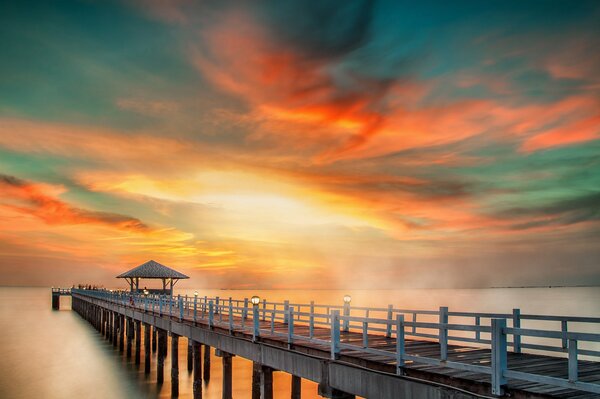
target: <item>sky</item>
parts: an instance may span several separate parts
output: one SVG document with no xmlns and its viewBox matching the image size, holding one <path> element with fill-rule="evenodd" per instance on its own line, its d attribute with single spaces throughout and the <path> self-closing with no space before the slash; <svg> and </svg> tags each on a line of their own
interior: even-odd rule
<svg viewBox="0 0 600 399">
<path fill-rule="evenodd" d="M 534 286 L 600 284 L 600 5 L 598 1 L 471 1 L 443 2 L 366 1 L 192 1 L 177 0 L 19 1 L 0 4 L 0 285 L 72 285 L 80 282 L 116 286 L 115 275 L 153 258 L 190 276 L 188 286 L 221 288 L 361 288 Z"/>
</svg>

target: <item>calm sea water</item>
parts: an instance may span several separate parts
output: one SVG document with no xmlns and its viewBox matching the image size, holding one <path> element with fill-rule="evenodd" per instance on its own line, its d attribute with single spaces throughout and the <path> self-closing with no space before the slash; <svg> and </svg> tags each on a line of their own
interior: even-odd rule
<svg viewBox="0 0 600 399">
<path fill-rule="evenodd" d="M 0 398 L 138 398 L 170 398 L 170 355 L 165 362 L 165 382 L 161 387 L 156 384 L 156 353 L 152 359 L 152 373 L 148 376 L 144 375 L 143 366 L 139 367 L 104 340 L 97 331 L 70 309 L 70 298 L 61 297 L 61 311 L 52 311 L 50 289 L 0 287 L 0 352 L 2 356 L 0 363 Z M 256 294 L 273 301 L 289 300 L 306 303 L 314 299 L 317 303 L 340 304 L 345 293 L 352 295 L 352 304 L 358 306 L 372 306 L 385 307 L 388 303 L 403 308 L 428 310 L 447 305 L 452 310 L 487 312 L 511 312 L 512 308 L 518 307 L 525 313 L 587 316 L 600 317 L 600 287 L 581 288 L 485 289 L 455 290 L 343 291 L 286 291 L 198 290 L 200 295 L 240 298 L 249 297 Z M 235 356 L 233 362 L 234 374 L 234 398 L 239 399 L 251 398 L 251 362 Z M 187 339 L 180 339 L 180 398 L 192 398 L 192 377 L 186 369 Z M 220 358 L 213 357 L 210 383 L 204 385 L 204 399 L 216 399 L 221 397 L 221 375 Z M 289 397 L 291 377 L 285 373 L 274 373 L 275 398 Z M 303 380 L 303 398 L 317 398 L 317 384 Z M 575 330 L 598 332 L 598 327 L 576 325 Z M 182 294 L 193 294 L 194 289 L 178 291 Z"/>
</svg>

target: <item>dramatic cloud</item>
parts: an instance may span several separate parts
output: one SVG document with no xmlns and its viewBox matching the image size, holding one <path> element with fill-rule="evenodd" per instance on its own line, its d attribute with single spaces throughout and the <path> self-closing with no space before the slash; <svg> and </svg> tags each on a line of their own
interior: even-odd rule
<svg viewBox="0 0 600 399">
<path fill-rule="evenodd" d="M 460 284 L 465 286 L 597 282 L 599 258 L 600 110 L 598 3 L 591 1 L 522 4 L 518 2 L 423 5 L 361 0 L 333 2 L 269 1 L 127 1 L 119 2 L 13 3 L 0 16 L 4 56 L 0 69 L 0 105 L 0 272 L 16 264 L 30 272 L 40 258 L 65 275 L 79 275 L 74 264 L 91 264 L 103 280 L 123 268 L 153 258 L 195 274 L 208 286 L 269 287 L 343 286 L 418 285 Z M 11 283 L 27 280 L 27 271 Z M 44 281 L 52 285 L 50 267 Z M 567 274 L 564 262 L 574 265 Z"/>
</svg>

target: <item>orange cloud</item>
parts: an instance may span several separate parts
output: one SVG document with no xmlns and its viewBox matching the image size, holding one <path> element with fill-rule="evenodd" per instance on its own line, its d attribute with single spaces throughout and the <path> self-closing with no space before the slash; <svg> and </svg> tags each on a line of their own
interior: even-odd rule
<svg viewBox="0 0 600 399">
<path fill-rule="evenodd" d="M 123 215 L 113 213 L 94 211 L 74 207 L 54 197 L 43 192 L 43 187 L 6 175 L 0 175 L 0 188 L 3 198 L 2 202 L 5 207 L 9 207 L 23 213 L 34 215 L 48 224 L 74 224 L 95 223 L 109 225 L 123 230 L 144 232 L 149 231 L 149 227 L 137 219 Z"/>
</svg>

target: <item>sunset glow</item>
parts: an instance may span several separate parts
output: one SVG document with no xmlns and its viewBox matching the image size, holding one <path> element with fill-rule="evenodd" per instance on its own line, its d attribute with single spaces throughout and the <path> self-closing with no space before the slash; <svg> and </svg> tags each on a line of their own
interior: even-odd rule
<svg viewBox="0 0 600 399">
<path fill-rule="evenodd" d="M 394 2 L 347 1 L 332 7 L 329 2 L 197 2 L 177 1 L 43 2 L 24 2 L 1 6 L 0 127 L 0 285 L 61 285 L 92 281 L 111 286 L 117 273 L 154 258 L 191 276 L 196 286 L 256 288 L 370 288 L 600 284 L 600 8 L 597 2 L 470 2 L 470 7 L 439 6 L 437 10 Z"/>
</svg>

